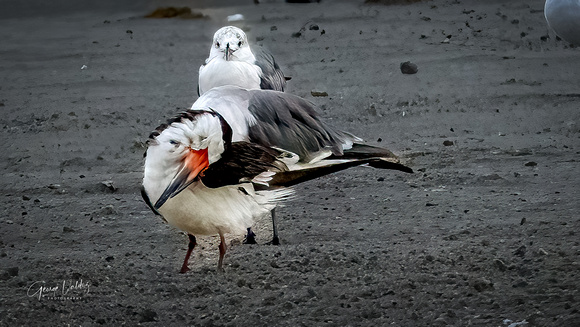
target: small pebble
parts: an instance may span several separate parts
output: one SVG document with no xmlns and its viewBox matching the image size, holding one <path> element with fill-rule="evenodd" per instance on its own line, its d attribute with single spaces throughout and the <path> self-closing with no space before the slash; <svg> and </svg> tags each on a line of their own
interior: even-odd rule
<svg viewBox="0 0 580 327">
<path fill-rule="evenodd" d="M 532 161 L 528 162 L 524 165 L 530 167 L 537 166 L 537 163 Z"/>
</svg>

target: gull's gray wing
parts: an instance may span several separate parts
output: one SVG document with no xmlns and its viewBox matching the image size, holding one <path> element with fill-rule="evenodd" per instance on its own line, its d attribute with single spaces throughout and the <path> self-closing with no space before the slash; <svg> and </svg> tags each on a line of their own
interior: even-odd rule
<svg viewBox="0 0 580 327">
<path fill-rule="evenodd" d="M 301 162 L 307 162 L 316 157 L 325 151 L 341 157 L 344 148 L 349 148 L 354 141 L 361 141 L 354 136 L 334 129 L 321 121 L 312 103 L 297 96 L 277 91 L 263 90 L 251 90 L 248 105 L 248 110 L 256 119 L 255 125 L 250 127 L 248 133 L 250 141 L 273 147 L 277 147 L 298 154 Z"/>
<path fill-rule="evenodd" d="M 261 68 L 262 72 L 260 87 L 262 89 L 267 89 L 279 91 L 284 91 L 286 83 L 286 78 L 278 65 L 275 60 L 272 54 L 266 50 L 260 47 L 255 47 L 254 55 L 256 58 L 256 65 Z"/>
</svg>

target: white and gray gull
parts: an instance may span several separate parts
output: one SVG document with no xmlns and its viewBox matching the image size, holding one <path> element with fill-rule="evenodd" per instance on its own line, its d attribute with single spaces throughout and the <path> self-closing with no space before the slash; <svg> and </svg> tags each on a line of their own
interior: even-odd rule
<svg viewBox="0 0 580 327">
<path fill-rule="evenodd" d="M 248 89 L 268 89 L 280 91 L 284 91 L 287 79 L 274 59 L 273 55 L 267 51 L 259 47 L 251 49 L 246 34 L 239 28 L 232 26 L 225 26 L 215 32 L 210 50 L 209 56 L 199 70 L 198 92 L 199 96 L 216 86 L 233 85 Z"/>
<path fill-rule="evenodd" d="M 188 260 L 196 243 L 195 235 L 220 235 L 218 270 L 222 270 L 223 260 L 226 250 L 225 233 L 244 233 L 254 220 L 270 213 L 278 203 L 291 195 L 295 184 L 355 166 L 366 165 L 377 168 L 398 170 L 411 173 L 412 169 L 401 164 L 396 156 L 389 150 L 365 144 L 360 138 L 333 128 L 322 121 L 309 101 L 287 93 L 268 90 L 249 90 L 232 86 L 223 86 L 212 89 L 201 96 L 190 109 L 157 128 L 150 136 L 146 153 L 142 193 L 144 199 L 153 211 L 163 216 L 168 223 L 186 232 L 189 236 L 189 247 L 180 272 L 188 271 Z"/>
</svg>

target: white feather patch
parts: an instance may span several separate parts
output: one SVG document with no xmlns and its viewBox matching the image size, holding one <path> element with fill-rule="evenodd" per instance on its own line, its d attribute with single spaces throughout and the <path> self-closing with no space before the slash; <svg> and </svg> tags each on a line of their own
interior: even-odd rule
<svg viewBox="0 0 580 327">
<path fill-rule="evenodd" d="M 266 186 L 269 186 L 269 182 L 271 181 L 273 177 L 276 173 L 275 172 L 267 171 L 255 176 L 252 180 L 252 182 L 258 184 Z"/>
</svg>

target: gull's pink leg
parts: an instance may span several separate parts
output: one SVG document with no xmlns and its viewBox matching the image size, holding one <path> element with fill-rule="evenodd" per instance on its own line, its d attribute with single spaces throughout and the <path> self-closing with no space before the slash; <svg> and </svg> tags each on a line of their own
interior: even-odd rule
<svg viewBox="0 0 580 327">
<path fill-rule="evenodd" d="M 221 233 L 219 234 L 220 238 L 220 242 L 219 247 L 220 254 L 218 264 L 218 271 L 223 271 L 223 259 L 226 252 L 226 248 L 225 239 L 224 235 Z"/>
</svg>

